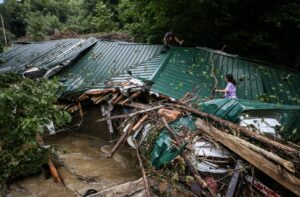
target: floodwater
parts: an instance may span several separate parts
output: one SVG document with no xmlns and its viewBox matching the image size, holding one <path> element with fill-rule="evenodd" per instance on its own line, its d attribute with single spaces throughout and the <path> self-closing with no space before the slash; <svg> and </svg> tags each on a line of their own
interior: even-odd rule
<svg viewBox="0 0 300 197">
<path fill-rule="evenodd" d="M 45 143 L 55 147 L 58 152 L 59 161 L 63 165 L 59 169 L 59 173 L 63 178 L 65 186 L 54 182 L 52 178 L 46 179 L 43 174 L 29 177 L 15 181 L 11 186 L 7 196 L 13 197 L 28 196 L 76 196 L 82 196 L 88 189 L 93 189 L 97 191 L 101 191 L 123 183 L 136 180 L 141 177 L 134 151 L 126 144 L 119 148 L 119 149 L 112 158 L 106 158 L 107 154 L 114 144 L 110 142 L 110 135 L 105 122 L 98 123 L 94 122 L 101 117 L 101 113 L 100 108 L 92 107 L 85 115 L 84 121 L 80 129 L 73 131 L 64 132 L 45 139 Z"/>
</svg>

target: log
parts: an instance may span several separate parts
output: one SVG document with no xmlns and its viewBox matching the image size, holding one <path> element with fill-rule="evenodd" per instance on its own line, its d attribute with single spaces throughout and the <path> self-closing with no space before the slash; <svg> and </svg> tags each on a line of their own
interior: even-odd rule
<svg viewBox="0 0 300 197">
<path fill-rule="evenodd" d="M 139 111 L 131 113 L 132 114 L 125 114 L 117 115 L 109 117 L 96 120 L 96 122 L 100 122 L 110 120 L 124 118 L 132 117 L 136 115 L 148 112 L 154 110 L 164 107 L 164 105 L 162 105 L 154 107 Z"/>
<path fill-rule="evenodd" d="M 246 141 L 235 136 L 233 136 L 234 139 L 240 143 L 254 151 L 263 155 L 267 158 L 278 164 L 279 164 L 289 171 L 293 173 L 295 173 L 295 168 L 293 163 L 282 158 L 276 155 L 271 152 L 267 151 L 266 150 L 252 144 Z"/>
<path fill-rule="evenodd" d="M 202 188 L 207 188 L 210 193 L 212 196 L 216 196 L 216 194 L 208 187 L 207 183 L 203 180 L 198 172 L 195 168 L 192 163 L 188 158 L 186 154 L 183 152 L 181 152 L 181 155 L 192 174 L 195 179 Z M 165 126 L 169 132 L 171 136 L 176 142 L 178 145 L 179 147 L 181 144 L 181 142 L 178 136 L 177 135 L 169 125 L 164 117 L 162 117 L 163 123 L 164 121 Z"/>
<path fill-rule="evenodd" d="M 258 153 L 250 149 L 239 142 L 230 134 L 225 133 L 219 130 L 201 119 L 197 119 L 196 124 L 197 128 L 204 132 L 213 138 L 214 140 L 219 142 L 238 155 L 263 172 L 272 178 L 283 186 L 299 196 L 300 194 L 300 181 L 298 178 L 281 168 L 278 168 L 278 166 L 264 157 Z"/>
<path fill-rule="evenodd" d="M 208 118 L 213 121 L 214 121 L 223 126 L 229 129 L 232 129 L 240 132 L 244 135 L 250 138 L 262 143 L 267 146 L 270 147 L 277 149 L 291 156 L 298 157 L 299 159 L 299 150 L 297 150 L 286 145 L 285 145 L 273 140 L 266 137 L 258 134 L 244 127 L 235 124 L 210 114 L 188 107 L 181 105 L 175 104 L 169 103 L 171 104 L 165 104 L 168 106 L 177 108 L 185 110 L 193 114 L 204 118 Z"/>
<path fill-rule="evenodd" d="M 140 156 L 139 150 L 139 146 L 137 142 L 135 140 L 134 143 L 136 148 L 136 152 L 140 167 L 143 177 L 144 183 L 145 184 L 147 197 L 151 197 L 151 194 L 149 185 L 146 173 L 145 172 L 144 166 L 143 165 L 142 160 Z"/>
<path fill-rule="evenodd" d="M 118 141 L 115 145 L 110 152 L 108 156 L 108 158 L 111 158 L 117 150 L 119 147 L 121 145 L 128 135 L 129 135 L 133 132 L 137 130 L 148 117 L 149 115 L 147 114 L 145 115 L 132 127 L 129 126 L 128 128 L 122 135 Z"/>
</svg>

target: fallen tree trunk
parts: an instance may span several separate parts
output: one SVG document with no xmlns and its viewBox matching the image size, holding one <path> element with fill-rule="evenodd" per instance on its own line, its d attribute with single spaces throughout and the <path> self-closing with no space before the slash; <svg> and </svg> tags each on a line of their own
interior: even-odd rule
<svg viewBox="0 0 300 197">
<path fill-rule="evenodd" d="M 293 173 L 295 172 L 295 168 L 293 163 L 282 158 L 276 155 L 271 152 L 265 150 L 246 141 L 235 136 L 233 136 L 234 139 L 240 143 L 254 151 L 263 155 L 267 158 L 278 164 L 279 164 L 289 171 Z"/>
<path fill-rule="evenodd" d="M 143 165 L 142 160 L 140 156 L 139 150 L 139 146 L 137 142 L 135 140 L 134 143 L 136 148 L 136 152 L 140 167 L 143 177 L 144 182 L 146 189 L 147 192 L 146 193 L 148 197 L 151 197 L 151 194 L 149 185 L 146 173 L 145 172 L 144 166 Z"/>
<path fill-rule="evenodd" d="M 204 118 L 208 118 L 212 120 L 229 129 L 233 129 L 240 132 L 244 135 L 259 142 L 260 142 L 269 147 L 272 147 L 292 156 L 298 157 L 299 159 L 299 151 L 286 145 L 280 143 L 276 141 L 270 139 L 251 131 L 248 129 L 244 127 L 235 124 L 210 114 L 188 107 L 182 105 L 174 104 L 165 104 L 168 106 L 177 108 L 185 110 L 195 115 L 197 115 Z"/>
<path fill-rule="evenodd" d="M 283 186 L 291 191 L 297 195 L 300 195 L 300 181 L 298 178 L 281 168 L 278 168 L 278 166 L 259 154 L 250 149 L 242 144 L 238 141 L 232 135 L 225 133 L 210 125 L 206 122 L 200 119 L 197 119 L 196 124 L 197 128 L 204 132 L 210 136 L 215 140 L 219 142 L 241 157 L 260 170 L 272 178 Z"/>
<path fill-rule="evenodd" d="M 202 188 L 207 188 L 210 193 L 212 196 L 216 196 L 216 194 L 208 187 L 207 183 L 203 180 L 198 172 L 195 168 L 192 163 L 188 158 L 184 152 L 182 152 L 181 155 L 189 169 L 190 169 L 193 176 L 198 183 Z M 174 132 L 167 122 L 164 117 L 162 119 L 165 125 L 165 126 L 171 135 L 171 137 L 175 140 L 179 147 L 181 144 L 181 142 L 177 135 Z"/>
</svg>

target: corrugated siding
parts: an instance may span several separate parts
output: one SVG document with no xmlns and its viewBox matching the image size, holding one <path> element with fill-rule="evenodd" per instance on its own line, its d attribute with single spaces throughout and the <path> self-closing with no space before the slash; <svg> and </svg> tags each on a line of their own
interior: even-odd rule
<svg viewBox="0 0 300 197">
<path fill-rule="evenodd" d="M 35 67 L 42 67 L 48 69 L 67 60 L 71 60 L 83 51 L 94 44 L 97 41 L 94 37 L 89 39 L 65 39 L 61 40 L 51 41 L 22 45 L 18 45 L 5 52 L 0 54 L 0 58 L 3 62 L 0 66 L 0 68 L 11 67 L 13 72 L 22 72 L 25 68 L 26 65 L 31 64 Z"/>
<path fill-rule="evenodd" d="M 103 41 L 98 41 L 98 43 L 82 58 L 74 65 L 68 69 L 63 72 L 60 76 L 63 78 L 64 82 L 63 92 L 66 93 L 70 92 L 79 91 L 91 88 L 103 88 L 103 82 L 110 80 L 116 77 L 121 77 L 122 79 L 122 74 L 125 74 L 128 70 L 136 68 L 141 64 L 146 62 L 152 59 L 160 54 L 161 46 L 157 45 L 134 44 L 128 43 L 119 42 Z"/>
<path fill-rule="evenodd" d="M 212 88 L 215 82 L 211 73 L 214 66 L 214 73 L 218 80 L 218 88 L 221 89 L 225 88 L 226 84 L 224 77 L 225 74 L 232 74 L 238 83 L 238 91 L 237 89 L 238 98 L 242 99 L 262 101 L 269 101 L 273 103 L 296 104 L 300 104 L 300 89 L 299 84 L 300 78 L 300 74 L 286 69 L 276 68 L 271 65 L 249 61 L 241 58 L 228 56 L 221 54 L 215 53 L 209 50 L 199 49 L 173 48 L 173 53 L 169 61 L 164 64 L 159 73 L 154 78 L 154 83 L 152 90 L 169 96 L 178 99 L 188 92 L 196 92 L 199 97 L 204 99 L 210 97 Z M 222 94 L 218 94 L 217 97 L 221 98 Z"/>
</svg>

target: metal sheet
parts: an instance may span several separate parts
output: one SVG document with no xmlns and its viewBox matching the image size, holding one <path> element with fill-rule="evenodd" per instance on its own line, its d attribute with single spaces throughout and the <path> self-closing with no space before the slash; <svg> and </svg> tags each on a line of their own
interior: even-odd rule
<svg viewBox="0 0 300 197">
<path fill-rule="evenodd" d="M 171 49 L 172 54 L 169 60 L 165 63 L 157 74 L 153 79 L 154 83 L 152 91 L 158 92 L 177 99 L 181 98 L 186 93 L 191 91 L 196 84 L 200 89 L 197 93 L 199 97 L 204 99 L 210 97 L 212 88 L 215 83 L 212 73 L 212 69 L 218 80 L 218 88 L 221 89 L 225 88 L 226 84 L 224 77 L 225 74 L 232 74 L 237 81 L 238 82 L 237 91 L 238 98 L 243 99 L 252 100 L 275 103 L 292 104 L 300 104 L 300 88 L 298 84 L 300 77 L 299 73 L 287 69 L 279 68 L 269 64 L 256 61 L 251 61 L 235 56 L 230 56 L 207 49 L 183 48 L 175 47 Z M 217 97 L 222 98 L 221 93 Z"/>
</svg>

